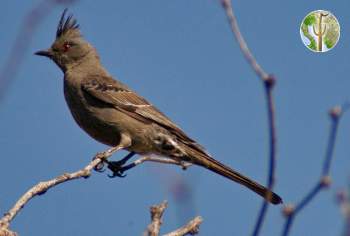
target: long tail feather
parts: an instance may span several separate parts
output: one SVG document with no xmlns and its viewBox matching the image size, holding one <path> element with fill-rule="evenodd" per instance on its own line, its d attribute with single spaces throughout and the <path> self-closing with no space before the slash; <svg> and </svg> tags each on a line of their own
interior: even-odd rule
<svg viewBox="0 0 350 236">
<path fill-rule="evenodd" d="M 207 155 L 202 154 L 197 152 L 198 155 L 192 159 L 196 164 L 204 167 L 212 171 L 233 181 L 245 186 L 256 193 L 264 198 L 268 201 L 273 204 L 279 204 L 283 202 L 281 197 L 275 193 L 269 190 L 265 187 L 243 175 L 218 161 Z M 197 156 L 200 155 L 200 157 Z"/>
</svg>

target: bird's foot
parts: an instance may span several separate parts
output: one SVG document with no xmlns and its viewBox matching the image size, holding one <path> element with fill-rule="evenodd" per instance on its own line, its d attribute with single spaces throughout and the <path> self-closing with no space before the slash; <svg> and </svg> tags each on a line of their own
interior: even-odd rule
<svg viewBox="0 0 350 236">
<path fill-rule="evenodd" d="M 112 175 L 107 175 L 112 178 L 117 177 L 123 177 L 127 176 L 123 173 L 127 170 L 135 166 L 136 165 L 132 163 L 128 165 L 125 165 L 128 160 L 136 154 L 134 152 L 130 152 L 129 154 L 122 159 L 118 161 L 108 161 L 106 158 L 102 158 L 102 162 L 98 165 L 95 168 L 95 170 L 99 172 L 103 172 L 105 171 L 104 166 L 105 168 L 105 164 L 107 164 L 107 168 L 112 171 Z M 102 153 L 100 154 L 103 156 L 106 154 Z M 95 158 L 99 158 L 98 156 Z"/>
<path fill-rule="evenodd" d="M 94 170 L 101 173 L 105 171 L 104 167 L 105 167 L 104 161 L 105 163 L 106 161 L 109 156 L 109 155 L 108 151 L 103 151 L 105 152 L 99 152 L 94 156 L 93 160 L 100 159 L 101 161 L 101 162 L 97 164 L 94 168 Z"/>
<path fill-rule="evenodd" d="M 111 170 L 112 171 L 112 175 L 107 175 L 111 178 L 118 177 L 126 177 L 126 174 L 124 174 L 125 171 L 133 167 L 134 165 L 133 163 L 128 165 L 125 165 L 127 161 L 135 155 L 135 153 L 134 152 L 130 152 L 129 154 L 122 159 L 118 161 L 105 161 L 107 164 L 107 168 Z"/>
<path fill-rule="evenodd" d="M 126 174 L 124 174 L 125 171 L 135 166 L 134 165 L 133 163 L 132 163 L 128 165 L 124 165 L 124 164 L 123 160 L 119 161 L 108 161 L 107 164 L 107 168 L 112 171 L 112 174 L 107 176 L 111 177 L 109 178 L 122 177 L 120 178 L 126 177 Z"/>
</svg>

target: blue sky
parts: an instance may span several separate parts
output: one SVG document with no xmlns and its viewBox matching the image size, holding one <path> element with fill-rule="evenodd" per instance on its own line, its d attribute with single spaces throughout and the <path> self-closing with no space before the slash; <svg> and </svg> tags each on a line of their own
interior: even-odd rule
<svg viewBox="0 0 350 236">
<path fill-rule="evenodd" d="M 83 34 L 98 50 L 103 63 L 112 74 L 152 102 L 184 129 L 189 135 L 200 142 L 217 159 L 262 183 L 266 182 L 268 146 L 266 111 L 262 85 L 244 59 L 226 21 L 225 14 L 216 0 L 194 1 L 183 0 L 173 1 L 99 1 L 78 1 L 68 8 L 79 21 Z M 348 0 L 308 1 L 285 1 L 232 1 L 244 37 L 261 65 L 278 78 L 275 94 L 277 115 L 278 149 L 277 178 L 276 190 L 286 203 L 298 201 L 315 183 L 319 177 L 330 125 L 327 112 L 331 107 L 349 100 L 349 78 L 350 4 Z M 191 167 L 185 172 L 179 168 L 147 163 L 130 171 L 125 179 L 108 179 L 105 174 L 94 173 L 88 180 L 78 180 L 63 184 L 32 200 L 14 220 L 11 227 L 22 235 L 140 235 L 149 222 L 149 206 L 167 199 L 170 205 L 164 216 L 163 234 L 170 231 L 191 217 L 201 215 L 204 219 L 200 235 L 247 235 L 252 231 L 261 202 L 259 197 L 242 187 L 199 167 Z M 62 90 L 62 72 L 51 61 L 32 55 L 36 50 L 46 48 L 52 43 L 59 18 L 64 6 L 58 6 L 45 17 L 33 34 L 32 40 L 24 39 L 28 50 L 24 52 L 23 62 L 0 104 L 0 143 L 2 158 L 0 177 L 0 213 L 4 213 L 24 191 L 39 181 L 49 179 L 62 173 L 79 169 L 88 163 L 95 153 L 107 148 L 89 137 L 75 124 L 65 103 Z M 334 199 L 335 191 L 347 185 L 350 169 L 349 148 L 350 114 L 346 114 L 341 124 L 331 172 L 333 183 L 329 190 L 320 194 L 296 219 L 291 235 L 340 235 L 343 225 L 342 217 Z M 338 18 L 341 28 L 340 40 L 334 49 L 326 53 L 316 54 L 307 49 L 300 40 L 299 27 L 302 20 L 311 10 L 328 9 Z M 19 2 L 4 0 L 0 20 L 1 33 L 0 66 L 5 63 L 24 17 L 39 1 Z M 261 235 L 280 235 L 284 221 L 281 215 L 281 207 L 272 206 Z M 123 154 L 115 154 L 114 159 L 120 158 Z"/>
</svg>

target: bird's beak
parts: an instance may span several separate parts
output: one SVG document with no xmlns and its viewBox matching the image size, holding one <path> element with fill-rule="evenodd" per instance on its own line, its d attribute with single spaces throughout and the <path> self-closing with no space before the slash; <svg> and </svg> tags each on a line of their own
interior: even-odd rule
<svg viewBox="0 0 350 236">
<path fill-rule="evenodd" d="M 52 53 L 53 52 L 49 49 L 47 50 L 41 50 L 34 53 L 35 55 L 44 56 L 50 58 L 53 56 Z"/>
</svg>

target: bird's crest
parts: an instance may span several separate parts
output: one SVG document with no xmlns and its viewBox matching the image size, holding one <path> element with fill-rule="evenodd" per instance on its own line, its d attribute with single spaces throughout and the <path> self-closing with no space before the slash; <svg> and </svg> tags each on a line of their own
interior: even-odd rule
<svg viewBox="0 0 350 236">
<path fill-rule="evenodd" d="M 68 32 L 73 32 L 79 35 L 80 36 L 79 28 L 79 24 L 78 24 L 76 19 L 74 19 L 72 14 L 67 17 L 65 16 L 68 10 L 66 7 L 63 12 L 60 19 L 57 29 L 56 34 L 56 38 L 58 38 L 60 37 Z"/>
</svg>

